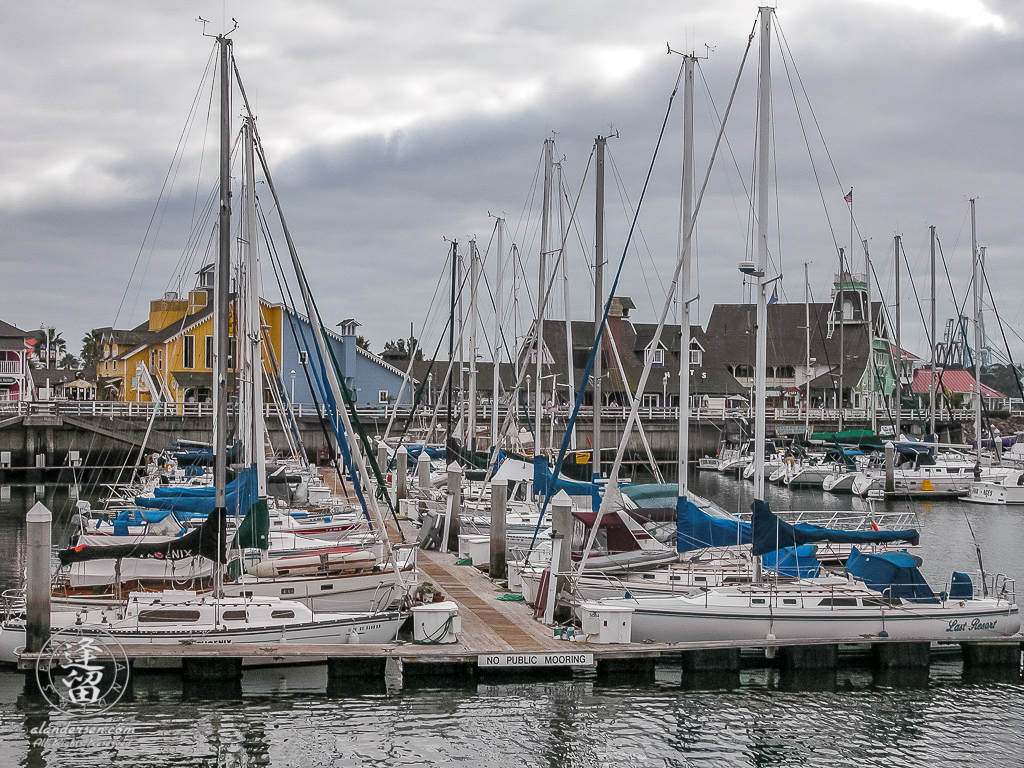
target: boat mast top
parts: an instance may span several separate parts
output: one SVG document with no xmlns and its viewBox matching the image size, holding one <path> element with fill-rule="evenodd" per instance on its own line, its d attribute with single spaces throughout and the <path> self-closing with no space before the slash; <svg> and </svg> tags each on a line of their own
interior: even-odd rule
<svg viewBox="0 0 1024 768">
<path fill-rule="evenodd" d="M 981 281 L 980 254 L 977 242 L 976 213 L 976 198 L 971 198 L 970 203 L 971 225 L 973 297 L 974 344 L 973 365 L 977 390 L 975 394 L 974 413 L 976 448 L 976 458 L 980 463 L 982 454 L 982 415 L 981 352 L 983 343 L 981 321 Z M 998 456 L 997 448 L 993 443 L 992 452 L 994 457 Z"/>
<path fill-rule="evenodd" d="M 933 224 L 929 227 L 930 235 L 930 291 L 931 295 L 930 338 L 931 356 L 929 398 L 929 430 L 934 440 L 936 435 L 937 354 L 936 283 L 936 228 Z"/>
</svg>

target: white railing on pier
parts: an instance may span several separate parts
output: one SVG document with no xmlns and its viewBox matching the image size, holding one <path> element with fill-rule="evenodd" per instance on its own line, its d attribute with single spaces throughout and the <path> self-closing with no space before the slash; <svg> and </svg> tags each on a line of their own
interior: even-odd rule
<svg viewBox="0 0 1024 768">
<path fill-rule="evenodd" d="M 201 418 L 212 418 L 212 403 L 162 403 L 103 401 L 0 401 L 0 416 L 6 417 L 45 414 L 77 416 L 134 417 L 149 418 L 155 408 L 160 408 L 160 415 Z M 816 408 L 807 411 L 797 408 L 769 408 L 766 415 L 768 422 L 799 425 L 806 419 L 813 425 L 837 422 L 841 413 L 838 409 Z M 693 421 L 707 420 L 740 419 L 752 420 L 754 416 L 751 408 L 701 408 L 690 410 Z M 309 404 L 296 403 L 286 407 L 267 402 L 264 407 L 266 418 L 277 418 L 280 413 L 289 410 L 298 418 L 323 416 L 323 409 Z M 678 421 L 679 409 L 675 407 L 648 407 L 639 409 L 639 417 L 647 422 Z M 356 408 L 359 417 L 369 419 L 388 419 L 395 406 L 365 405 Z M 956 421 L 971 422 L 975 416 L 972 409 L 942 409 L 935 417 L 942 422 Z M 627 420 L 629 409 L 618 406 L 606 406 L 601 410 L 606 423 Z M 903 409 L 900 419 L 905 423 L 926 421 L 929 417 L 928 410 Z M 866 409 L 847 409 L 842 412 L 844 422 L 865 423 L 870 416 Z M 572 412 L 569 407 L 564 406 L 545 412 L 545 424 L 552 415 L 563 425 Z M 592 417 L 592 407 L 582 407 L 579 416 L 586 421 Z M 397 409 L 397 417 L 401 419 L 409 415 L 410 407 L 401 405 Z M 482 406 L 478 417 L 486 422 L 490 415 L 490 406 Z M 886 413 L 878 413 L 878 423 L 888 424 L 892 418 Z M 1024 416 L 1024 409 L 1015 404 L 1013 416 Z M 424 406 L 420 412 L 429 413 L 434 406 Z M 506 408 L 499 408 L 499 414 L 504 417 Z"/>
</svg>

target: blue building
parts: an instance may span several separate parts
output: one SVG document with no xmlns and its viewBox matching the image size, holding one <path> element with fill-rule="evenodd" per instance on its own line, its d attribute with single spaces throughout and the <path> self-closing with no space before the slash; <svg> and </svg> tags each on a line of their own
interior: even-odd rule
<svg viewBox="0 0 1024 768">
<path fill-rule="evenodd" d="M 357 345 L 357 328 L 361 325 L 352 318 L 337 324 L 338 331 L 327 329 L 328 339 L 347 386 L 355 395 L 357 405 L 361 407 L 382 406 L 391 404 L 412 405 L 415 381 L 406 381 L 405 372 Z M 316 345 L 309 318 L 283 306 L 283 313 L 280 368 L 284 386 L 293 403 L 314 404 L 310 386 L 316 387 L 316 375 L 312 366 L 317 363 Z"/>
</svg>

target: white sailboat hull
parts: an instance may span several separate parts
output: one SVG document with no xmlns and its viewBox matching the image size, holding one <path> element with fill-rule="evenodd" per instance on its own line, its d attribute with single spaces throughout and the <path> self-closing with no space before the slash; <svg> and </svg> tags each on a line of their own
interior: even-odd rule
<svg viewBox="0 0 1024 768">
<path fill-rule="evenodd" d="M 606 600 L 601 603 L 633 607 L 631 642 L 664 642 L 758 641 L 772 635 L 779 640 L 848 640 L 886 635 L 898 639 L 958 642 L 1011 636 L 1021 630 L 1017 605 L 990 599 L 955 601 L 932 604 L 905 603 L 897 606 L 869 605 L 859 598 L 856 606 L 816 607 L 828 594 L 821 590 L 797 599 L 798 605 L 787 605 L 754 588 L 747 588 L 744 596 L 737 589 L 732 600 L 712 593 L 715 602 L 707 603 L 707 596 Z M 765 594 L 765 605 L 752 605 L 752 594 Z"/>
</svg>

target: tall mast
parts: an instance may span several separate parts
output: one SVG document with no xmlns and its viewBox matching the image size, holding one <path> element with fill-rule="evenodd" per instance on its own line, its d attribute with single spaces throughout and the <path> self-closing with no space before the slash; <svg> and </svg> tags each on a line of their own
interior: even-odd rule
<svg viewBox="0 0 1024 768">
<path fill-rule="evenodd" d="M 564 196 L 562 192 L 562 165 L 558 163 L 558 176 L 559 182 L 557 186 L 559 202 L 559 256 L 563 289 L 563 298 L 566 338 L 567 370 L 567 392 L 573 397 L 576 391 L 576 385 L 574 365 L 574 341 L 570 305 L 570 297 L 567 256 L 565 252 L 565 245 L 568 239 L 565 218 Z M 570 450 L 577 450 L 577 438 L 575 422 L 571 425 L 570 440 Z M 553 379 L 553 401 L 557 406 L 558 398 Z M 553 423 L 556 414 L 552 413 L 551 418 Z"/>
<path fill-rule="evenodd" d="M 929 391 L 929 427 L 931 435 L 936 435 L 936 405 L 937 381 L 937 369 L 936 352 L 937 348 L 936 293 L 936 229 L 933 224 L 929 227 L 930 235 L 930 272 L 931 312 L 930 319 L 931 377 Z"/>
<path fill-rule="evenodd" d="M 451 269 L 450 303 L 449 326 L 449 343 L 448 347 L 450 368 L 455 365 L 455 338 L 458 267 L 458 241 L 453 239 L 450 251 Z M 453 435 L 453 419 L 454 371 L 449 370 L 446 398 L 446 412 L 447 438 L 449 442 Z"/>
<path fill-rule="evenodd" d="M 756 331 L 755 388 L 754 400 L 755 416 L 754 494 L 756 500 L 763 500 L 765 496 L 764 471 L 766 419 L 767 311 L 766 283 L 765 279 L 768 263 L 769 167 L 769 129 L 771 104 L 770 39 L 772 8 L 762 6 L 759 10 L 760 40 L 760 73 L 757 111 L 759 124 L 757 145 L 758 155 L 757 195 L 758 205 L 758 240 Z"/>
<path fill-rule="evenodd" d="M 220 137 L 218 247 L 218 259 L 215 277 L 215 316 L 214 320 L 215 354 L 215 408 L 213 449 L 214 455 L 215 514 L 226 510 L 227 450 L 227 408 L 228 384 L 230 264 L 231 225 L 230 220 L 230 103 L 231 83 L 229 71 L 232 41 L 221 34 L 216 38 L 220 51 Z M 222 590 L 222 568 L 215 563 L 215 597 L 219 597 Z"/>
<path fill-rule="evenodd" d="M 495 259 L 496 269 L 494 300 L 494 309 L 495 315 L 492 348 L 492 362 L 493 360 L 490 433 L 491 439 L 491 466 L 493 466 L 497 454 L 499 423 L 500 380 L 502 301 L 503 247 L 503 239 L 504 219 L 498 217 L 495 224 L 496 230 L 496 244 L 497 258 Z"/>
<path fill-rule="evenodd" d="M 238 413 L 249 412 L 249 442 L 251 453 L 250 459 L 256 469 L 258 497 L 262 499 L 267 495 L 266 476 L 265 426 L 263 408 L 263 379 L 262 326 L 258 274 L 258 245 L 255 185 L 255 138 L 251 118 L 247 118 L 243 124 L 245 153 L 244 166 L 246 183 L 243 195 L 245 218 L 245 272 L 246 334 L 239 344 L 240 353 L 244 342 L 246 360 L 248 367 L 248 400 Z"/>
<path fill-rule="evenodd" d="M 876 386 L 876 375 L 874 359 L 874 338 L 873 311 L 871 293 L 871 266 L 868 242 L 865 238 L 862 242 L 864 250 L 866 273 L 866 307 L 868 347 L 868 366 L 870 386 L 869 394 L 870 398 L 869 412 L 872 432 L 877 432 L 877 420 L 875 390 Z"/>
<path fill-rule="evenodd" d="M 840 348 L 839 361 L 838 388 L 838 431 L 842 432 L 844 427 L 843 410 L 844 401 L 845 347 L 844 340 L 845 318 L 845 304 L 844 281 L 845 266 L 844 249 L 839 248 L 839 261 L 840 265 L 838 297 L 839 343 Z"/>
<path fill-rule="evenodd" d="M 476 239 L 472 238 L 470 242 L 470 309 L 469 354 L 470 358 L 469 371 L 468 424 L 468 437 L 467 446 L 472 457 L 476 450 L 477 420 L 477 335 L 478 313 L 479 265 L 479 258 L 477 250 Z"/>
<path fill-rule="evenodd" d="M 594 267 L 595 271 L 594 336 L 593 393 L 593 444 L 592 473 L 595 478 L 601 476 L 602 417 L 603 339 L 599 336 L 604 313 L 604 300 L 603 277 L 604 266 L 605 160 L 606 137 L 598 136 L 595 141 L 595 254 Z"/>
<path fill-rule="evenodd" d="M 810 308 L 809 285 L 808 262 L 804 262 L 805 280 L 805 342 L 806 384 L 804 415 L 805 437 L 810 437 L 809 422 L 809 410 L 811 390 L 812 372 L 810 360 L 811 341 L 810 320 Z"/>
<path fill-rule="evenodd" d="M 544 171 L 541 234 L 541 242 L 539 260 L 538 295 L 538 310 L 536 324 L 535 406 L 534 441 L 534 452 L 539 455 L 542 449 L 543 389 L 543 363 L 545 306 L 547 293 L 547 257 L 550 250 L 550 217 L 551 191 L 553 172 L 553 138 L 544 141 Z"/>
<path fill-rule="evenodd" d="M 226 451 L 229 338 L 228 330 L 229 320 L 231 216 L 230 203 L 230 81 L 229 67 L 232 41 L 224 36 L 217 36 L 220 53 L 220 149 L 219 221 L 218 259 L 216 272 L 215 321 L 214 327 L 216 360 L 215 367 L 215 385 L 216 395 L 214 429 L 214 459 L 215 505 L 217 509 L 226 509 L 226 482 L 227 458 Z"/>
<path fill-rule="evenodd" d="M 976 199 L 972 198 L 970 202 L 971 220 L 973 290 L 974 350 L 973 360 L 974 374 L 977 387 L 974 406 L 976 449 L 976 458 L 980 463 L 982 450 L 982 419 L 981 366 L 980 361 L 983 341 L 981 323 L 981 280 L 980 255 L 977 243 L 976 216 Z M 994 456 L 999 456 L 997 449 L 993 444 L 992 452 Z"/>
<path fill-rule="evenodd" d="M 688 489 L 689 425 L 690 376 L 689 350 L 690 344 L 691 245 L 692 239 L 693 203 L 693 94 L 695 57 L 687 54 L 684 58 L 684 106 L 682 194 L 681 199 L 682 211 L 681 222 L 683 239 L 681 244 L 682 264 L 679 293 L 680 302 L 679 389 L 679 412 L 677 468 L 678 498 L 686 498 Z"/>
<path fill-rule="evenodd" d="M 901 337 L 900 272 L 901 237 L 898 233 L 894 238 L 895 260 L 895 341 L 896 351 L 895 370 L 896 376 L 895 401 L 895 439 L 899 441 L 902 430 L 901 420 L 902 398 L 902 356 Z"/>
</svg>

